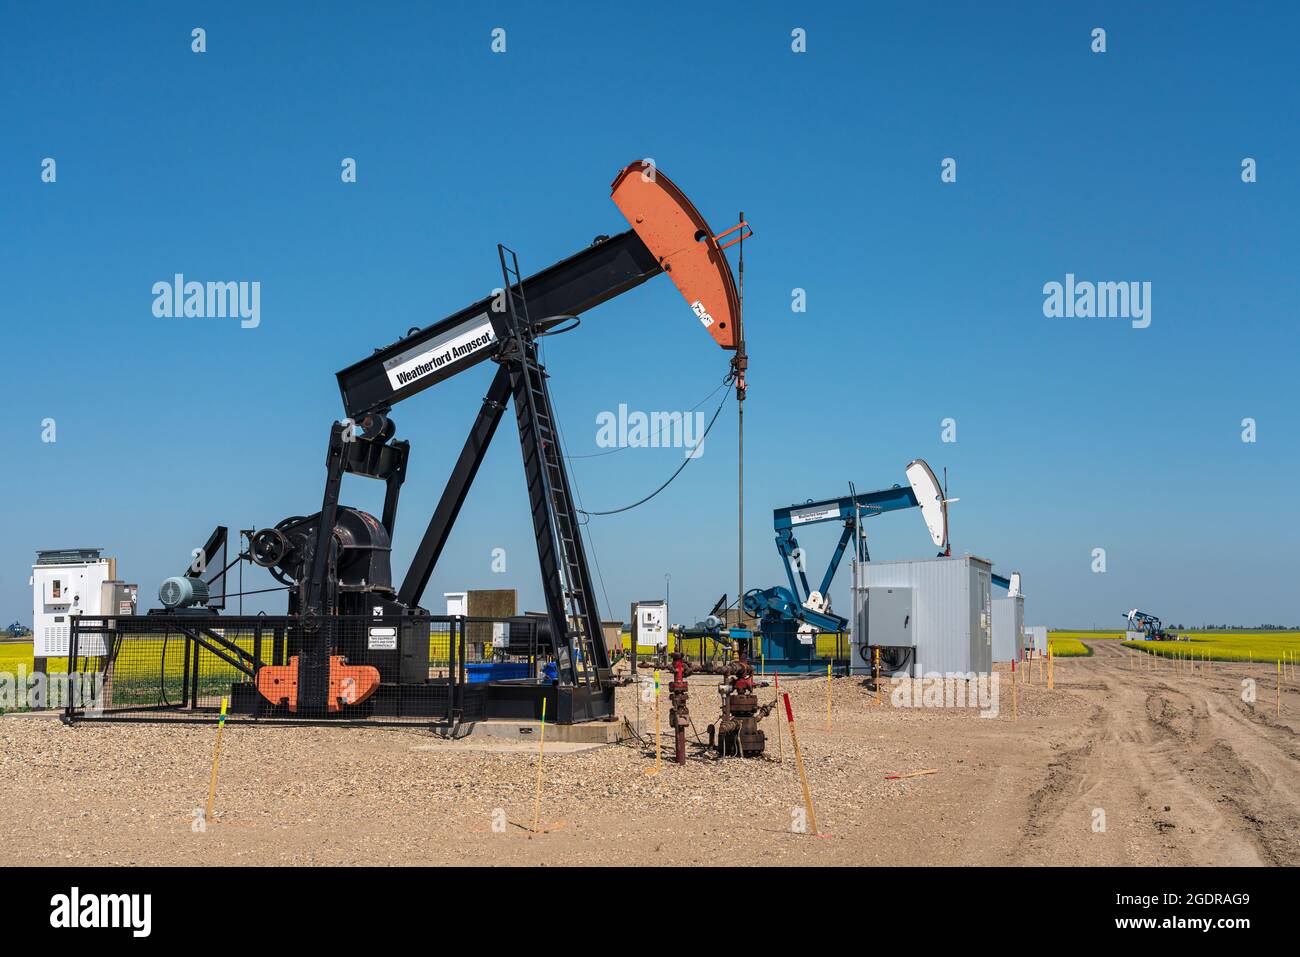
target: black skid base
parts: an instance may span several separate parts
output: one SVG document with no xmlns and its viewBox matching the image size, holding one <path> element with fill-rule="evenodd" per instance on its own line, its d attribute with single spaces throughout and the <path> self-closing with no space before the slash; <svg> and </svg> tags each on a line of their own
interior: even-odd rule
<svg viewBox="0 0 1300 957">
<path fill-rule="evenodd" d="M 346 721 L 373 719 L 406 719 L 453 720 L 458 723 L 492 719 L 538 721 L 543 717 L 543 700 L 547 723 L 568 724 L 614 719 L 613 691 L 592 693 L 583 688 L 560 688 L 554 682 L 502 681 L 452 685 L 445 680 L 434 679 L 424 683 L 383 684 L 364 702 L 322 715 L 297 714 L 284 705 L 272 705 L 261 696 L 250 681 L 232 684 L 229 710 L 232 715 L 285 719 L 304 718 Z"/>
<path fill-rule="evenodd" d="M 552 683 L 541 683 L 525 681 L 504 681 L 487 683 L 486 718 L 536 721 L 542 718 L 542 701 L 546 701 L 545 715 L 548 722 L 560 724 L 572 724 L 614 719 L 614 694 L 612 688 L 605 690 L 595 689 L 590 691 L 584 687 L 560 687 Z"/>
<path fill-rule="evenodd" d="M 474 721 L 502 719 L 567 724 L 613 720 L 614 691 L 612 682 L 579 665 L 574 682 L 559 670 L 540 616 L 435 616 L 371 598 L 370 615 L 335 615 L 312 622 L 305 616 L 224 616 L 210 613 L 74 618 L 70 628 L 69 674 L 84 674 L 93 687 L 66 708 L 68 720 L 212 720 L 224 709 L 232 721 L 461 725 Z M 322 658 L 325 697 L 318 706 L 302 694 L 302 664 L 314 655 Z"/>
</svg>

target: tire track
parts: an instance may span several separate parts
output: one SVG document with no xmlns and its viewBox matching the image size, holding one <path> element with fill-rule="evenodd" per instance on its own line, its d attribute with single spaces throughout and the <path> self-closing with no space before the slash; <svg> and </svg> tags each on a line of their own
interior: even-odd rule
<svg viewBox="0 0 1300 957">
<path fill-rule="evenodd" d="M 1089 793 L 1088 780 L 1127 776 L 1128 784 L 1116 782 L 1090 789 L 1112 822 L 1125 826 L 1138 858 L 1151 854 L 1195 864 L 1255 864 L 1292 865 L 1300 862 L 1300 765 L 1297 761 L 1295 732 L 1221 687 L 1224 673 L 1156 673 L 1126 668 L 1126 649 L 1107 640 L 1093 643 L 1094 657 L 1079 663 L 1104 685 L 1106 698 L 1089 720 L 1085 743 L 1049 768 L 1046 784 L 1030 798 L 1031 815 L 1079 816 L 1078 802 L 1063 796 L 1074 790 L 1079 798 Z M 1042 845 L 1043 836 L 1054 831 L 1052 823 L 1028 823 L 1023 834 L 1028 846 Z"/>
</svg>

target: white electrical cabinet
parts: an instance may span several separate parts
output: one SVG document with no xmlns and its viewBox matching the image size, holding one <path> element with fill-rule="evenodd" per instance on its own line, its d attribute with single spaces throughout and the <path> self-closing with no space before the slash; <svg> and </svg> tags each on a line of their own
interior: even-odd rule
<svg viewBox="0 0 1300 957">
<path fill-rule="evenodd" d="M 33 658 L 67 657 L 69 653 L 71 617 L 75 615 L 94 616 L 133 615 L 136 609 L 137 587 L 115 580 L 115 559 L 101 557 L 97 547 L 38 551 L 30 582 L 33 588 Z M 80 654 L 101 655 L 105 652 L 103 634 L 86 634 L 79 649 Z"/>
<path fill-rule="evenodd" d="M 664 651 L 667 645 L 669 628 L 667 602 L 662 600 L 635 602 L 631 604 L 632 625 L 631 630 L 631 640 L 638 654 L 652 654 Z"/>
<path fill-rule="evenodd" d="M 992 600 L 993 641 L 993 661 L 1003 663 L 1021 660 L 1026 647 L 1023 622 L 1024 614 L 1024 599 L 1022 595 L 1014 594 Z"/>
</svg>

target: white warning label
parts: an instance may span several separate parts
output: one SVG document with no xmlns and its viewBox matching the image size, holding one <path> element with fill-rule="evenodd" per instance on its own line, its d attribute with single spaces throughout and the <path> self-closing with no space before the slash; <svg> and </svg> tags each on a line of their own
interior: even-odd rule
<svg viewBox="0 0 1300 957">
<path fill-rule="evenodd" d="M 840 511 L 838 504 L 830 506 L 819 506 L 790 511 L 790 520 L 792 525 L 797 525 L 812 522 L 824 521 L 839 517 Z"/>
</svg>

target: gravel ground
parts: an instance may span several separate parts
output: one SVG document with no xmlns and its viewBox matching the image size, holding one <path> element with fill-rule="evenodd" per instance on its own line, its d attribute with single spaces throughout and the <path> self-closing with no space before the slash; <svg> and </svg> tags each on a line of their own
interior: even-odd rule
<svg viewBox="0 0 1300 957">
<path fill-rule="evenodd" d="M 813 864 L 1108 864 L 1297 863 L 1295 722 L 1300 696 L 1286 687 L 1280 722 L 1271 716 L 1272 686 L 1260 668 L 1260 704 L 1251 710 L 1237 699 L 1238 666 L 1196 676 L 1133 671 L 1121 654 L 1056 663 L 1056 689 L 1019 685 L 1015 720 L 1004 681 L 998 717 L 982 718 L 972 709 L 902 708 L 880 703 L 853 678 L 835 678 L 830 731 L 826 730 L 826 680 L 781 681 L 792 698 L 821 836 L 791 830 L 803 798 L 788 735 L 778 764 L 775 715 L 763 723 L 770 742 L 764 759 L 717 762 L 699 757 L 647 777 L 654 756 L 634 743 L 591 749 L 548 747 L 542 775 L 541 834 L 530 833 L 537 768 L 535 747 L 496 744 L 489 750 L 435 739 L 425 730 L 228 726 L 224 734 L 215 820 L 197 832 L 194 815 L 206 802 L 215 727 L 186 725 L 79 724 L 28 716 L 0 717 L 0 831 L 13 864 L 716 864 L 726 862 Z M 718 710 L 716 690 L 695 678 L 690 706 L 701 735 Z M 938 774 L 888 781 L 885 775 L 934 768 Z M 620 689 L 620 711 L 633 714 L 633 689 Z M 1106 811 L 1106 831 L 1093 830 L 1097 806 Z M 1181 766 L 1179 754 L 1213 758 Z M 652 726 L 653 710 L 641 705 L 643 727 Z"/>
</svg>

